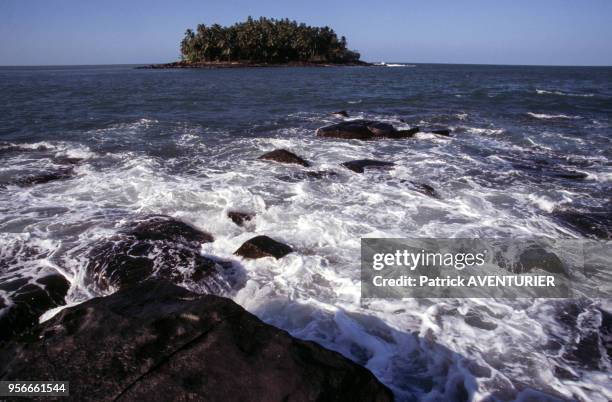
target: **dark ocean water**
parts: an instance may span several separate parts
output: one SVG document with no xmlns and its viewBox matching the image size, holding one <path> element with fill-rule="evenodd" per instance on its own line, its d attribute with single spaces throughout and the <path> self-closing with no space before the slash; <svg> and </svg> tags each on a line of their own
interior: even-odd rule
<svg viewBox="0 0 612 402">
<path fill-rule="evenodd" d="M 612 68 L 433 65 L 414 65 L 401 67 L 279 68 L 215 70 L 142 70 L 127 66 L 0 68 L 0 242 L 0 283 L 19 277 L 35 278 L 52 269 L 70 279 L 69 301 L 78 302 L 101 293 L 83 280 L 88 251 L 94 242 L 113 235 L 124 223 L 146 214 L 169 214 L 215 235 L 215 242 L 204 246 L 202 252 L 230 259 L 238 246 L 255 234 L 266 234 L 290 244 L 298 251 L 280 260 L 241 261 L 246 277 L 244 284 L 226 294 L 250 311 L 301 338 L 315 340 L 368 367 L 402 399 L 453 400 L 466 390 L 477 400 L 491 395 L 506 400 L 552 395 L 561 399 L 612 400 L 611 355 L 612 308 L 607 300 L 522 300 L 464 299 L 377 301 L 362 306 L 359 297 L 359 243 L 361 237 L 531 237 L 610 238 L 612 205 Z M 422 132 L 412 139 L 369 142 L 319 139 L 313 135 L 317 127 L 340 121 L 329 112 L 346 109 L 351 117 L 381 120 L 402 128 L 419 126 Z M 286 148 L 313 162 L 312 170 L 334 172 L 319 179 L 305 176 L 302 168 L 255 160 L 260 154 L 275 148 Z M 396 162 L 393 170 L 355 174 L 338 165 L 346 160 L 366 158 Z M 258 213 L 252 227 L 240 228 L 225 216 L 233 208 Z M 496 328 L 476 328 L 464 319 L 475 311 Z M 61 178 L 28 185 L 28 178 L 52 173 Z M 428 197 L 414 182 L 433 187 L 439 198 Z M 450 139 L 427 132 L 436 128 L 451 128 Z M 11 291 L 0 290 L 3 299 L 11 300 Z"/>
</svg>

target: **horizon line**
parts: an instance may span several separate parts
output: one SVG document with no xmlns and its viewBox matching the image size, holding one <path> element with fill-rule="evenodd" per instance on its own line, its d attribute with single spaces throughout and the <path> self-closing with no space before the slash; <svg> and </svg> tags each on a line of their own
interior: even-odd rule
<svg viewBox="0 0 612 402">
<path fill-rule="evenodd" d="M 366 61 L 364 62 L 374 64 L 378 63 L 395 64 L 420 65 L 450 65 L 483 66 L 504 66 L 527 67 L 575 67 L 608 68 L 612 67 L 612 65 L 596 64 L 598 65 L 578 64 L 528 64 L 512 63 L 508 64 L 488 63 L 468 63 L 446 62 L 419 62 L 397 61 L 391 61 L 387 62 L 383 61 Z M 161 64 L 165 64 L 169 62 L 160 62 L 152 63 L 107 63 L 85 64 L 0 64 L 0 68 L 11 67 L 83 67 L 106 66 L 143 66 Z"/>
</svg>

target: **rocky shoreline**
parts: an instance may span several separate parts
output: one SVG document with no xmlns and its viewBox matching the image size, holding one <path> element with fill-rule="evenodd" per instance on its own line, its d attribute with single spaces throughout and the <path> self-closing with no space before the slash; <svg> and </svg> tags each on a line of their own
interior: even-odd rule
<svg viewBox="0 0 612 402">
<path fill-rule="evenodd" d="M 119 291 L 109 296 L 91 299 L 77 306 L 65 309 L 48 321 L 36 326 L 29 335 L 0 347 L 0 378 L 4 381 L 43 379 L 50 381 L 70 381 L 70 400 L 87 401 L 151 400 L 272 401 L 393 401 L 392 393 L 368 370 L 337 353 L 326 349 L 313 342 L 296 339 L 285 332 L 263 322 L 229 299 L 217 296 L 196 294 L 163 280 L 150 280 Z"/>
<path fill-rule="evenodd" d="M 350 67 L 361 66 L 374 66 L 374 64 L 365 62 L 335 63 L 296 62 L 278 63 L 261 63 L 241 61 L 233 62 L 194 62 L 178 61 L 176 62 L 146 65 L 135 67 L 138 69 L 216 69 L 239 68 L 283 67 L 342 67 L 346 66 Z"/>
<path fill-rule="evenodd" d="M 160 389 L 184 399 L 205 397 L 212 400 L 342 400 L 385 401 L 393 399 L 392 393 L 365 368 L 340 355 L 314 343 L 293 338 L 286 332 L 264 323 L 229 299 L 217 296 L 244 286 L 244 271 L 239 259 L 280 258 L 300 250 L 264 234 L 254 235 L 233 252 L 236 257 L 227 260 L 201 254 L 201 244 L 215 242 L 215 236 L 169 216 L 154 215 L 141 217 L 124 225 L 113 235 L 88 245 L 83 280 L 97 294 L 109 294 L 63 310 L 51 320 L 38 324 L 39 317 L 50 309 L 64 305 L 70 283 L 58 272 L 51 272 L 37 279 L 24 277 L 0 283 L 0 288 L 12 295 L 5 301 L 0 296 L 0 309 L 6 309 L 0 319 L 0 380 L 33 378 L 51 380 L 72 380 L 71 397 L 75 400 L 106 400 L 163 399 L 167 394 L 157 394 L 152 391 Z M 350 115 L 345 110 L 332 113 L 343 120 L 316 130 L 316 136 L 323 141 L 413 141 L 420 128 L 400 129 L 381 121 L 343 119 Z M 323 171 L 307 170 L 317 163 L 285 149 L 274 149 L 254 159 L 253 163 L 283 163 L 300 179 L 330 180 L 338 173 L 333 169 Z M 610 239 L 610 214 L 593 215 L 571 210 L 550 212 L 564 225 L 590 238 Z M 394 169 L 395 162 L 362 159 L 338 161 L 339 168 L 363 175 L 371 169 Z M 72 169 L 51 175 L 47 172 L 7 182 L 5 186 L 33 186 L 56 180 L 68 180 L 76 173 Z M 546 179 L 581 180 L 585 178 L 564 170 L 526 166 Z M 257 224 L 254 211 L 230 211 L 225 214 L 238 226 L 253 229 Z M 435 199 L 444 197 L 431 184 L 409 180 L 410 188 Z M 452 138 L 450 129 L 434 127 L 423 131 L 439 136 Z M 13 146 L 4 152 L 34 152 Z M 70 160 L 67 165 L 78 165 L 79 160 Z"/>
</svg>

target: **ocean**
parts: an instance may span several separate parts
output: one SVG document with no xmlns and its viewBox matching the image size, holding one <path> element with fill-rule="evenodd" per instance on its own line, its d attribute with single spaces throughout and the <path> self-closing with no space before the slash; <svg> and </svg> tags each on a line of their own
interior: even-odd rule
<svg viewBox="0 0 612 402">
<path fill-rule="evenodd" d="M 1 67 L 0 76 L 0 296 L 10 301 L 11 288 L 1 285 L 17 278 L 36 278 L 52 269 L 70 279 L 69 305 L 104 294 L 84 280 L 89 249 L 98 241 L 113 236 L 125 223 L 153 213 L 173 216 L 213 235 L 216 241 L 202 245 L 202 253 L 239 263 L 245 278 L 222 293 L 265 321 L 304 339 L 313 340 L 367 367 L 402 400 L 463 400 L 467 395 L 476 398 L 606 401 L 612 399 L 612 305 L 609 299 L 448 299 L 360 300 L 360 238 L 370 237 L 597 238 L 610 239 L 612 216 L 612 68 L 409 64 L 392 67 L 268 68 L 213 70 L 148 70 L 125 66 L 45 67 Z M 422 130 L 413 139 L 364 141 L 316 138 L 315 129 L 342 120 L 329 113 L 345 109 L 351 119 L 379 120 L 403 129 L 418 126 Z M 291 245 L 296 251 L 280 259 L 243 260 L 232 253 L 255 234 L 264 234 Z M 289 150 L 313 163 L 309 169 L 256 159 L 276 147 Z M 354 159 L 376 159 L 395 163 L 393 168 L 354 173 L 339 164 Z M 245 227 L 236 226 L 226 215 L 230 209 L 255 213 L 255 219 Z M 451 137 L 438 136 L 427 130 L 450 128 Z M 306 171 L 326 172 L 307 176 Z"/>
</svg>

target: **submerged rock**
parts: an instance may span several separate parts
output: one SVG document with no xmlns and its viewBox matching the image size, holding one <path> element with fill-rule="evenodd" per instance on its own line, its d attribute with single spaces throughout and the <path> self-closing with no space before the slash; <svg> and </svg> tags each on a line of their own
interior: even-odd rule
<svg viewBox="0 0 612 402">
<path fill-rule="evenodd" d="M 64 156 L 53 157 L 52 161 L 57 164 L 64 165 L 77 165 L 83 162 L 83 158 Z"/>
<path fill-rule="evenodd" d="M 347 117 L 349 117 L 349 115 L 346 110 L 342 110 L 340 111 L 332 112 L 331 114 L 336 117 L 342 118 Z"/>
<path fill-rule="evenodd" d="M 129 225 L 117 234 L 94 245 L 88 254 L 89 261 L 86 267 L 86 282 L 103 291 L 123 288 L 143 281 L 151 277 L 161 277 L 177 283 L 189 282 L 209 292 L 218 292 L 221 285 L 215 280 L 217 265 L 215 261 L 201 255 L 200 248 L 202 243 L 213 242 L 212 236 L 176 219 L 165 216 L 152 216 Z"/>
<path fill-rule="evenodd" d="M 439 195 L 433 187 L 427 184 L 423 183 L 413 182 L 412 184 L 414 185 L 417 190 L 418 191 L 433 198 L 439 199 L 440 197 Z"/>
<path fill-rule="evenodd" d="M 315 180 L 332 179 L 338 176 L 337 172 L 331 170 L 309 171 L 304 171 L 294 171 L 287 174 L 277 176 L 278 179 L 285 182 L 294 183 L 307 180 Z"/>
<path fill-rule="evenodd" d="M 485 320 L 480 313 L 472 310 L 469 310 L 464 317 L 464 322 L 469 325 L 473 327 L 489 331 L 493 330 L 498 327 L 495 323 Z"/>
<path fill-rule="evenodd" d="M 229 211 L 228 210 L 227 215 L 235 224 L 239 226 L 243 226 L 248 222 L 249 222 L 255 217 L 255 213 L 242 212 L 238 211 Z"/>
<path fill-rule="evenodd" d="M 395 165 L 393 164 L 395 163 L 376 160 L 363 159 L 365 160 L 357 160 L 345 162 L 341 164 L 343 166 L 357 173 L 364 173 L 364 168 L 389 168 Z"/>
<path fill-rule="evenodd" d="M 82 401 L 117 400 L 167 400 L 170 394 L 177 400 L 250 401 L 392 401 L 393 397 L 389 389 L 380 383 L 371 372 L 337 353 L 326 349 L 313 342 L 296 339 L 285 332 L 263 322 L 229 299 L 211 295 L 196 294 L 164 281 L 149 281 L 102 298 L 96 298 L 66 309 L 36 328 L 38 337 L 6 345 L 0 349 L 0 380 L 7 381 L 33 378 L 49 380 L 70 380 L 70 399 Z"/>
<path fill-rule="evenodd" d="M 298 164 L 306 167 L 310 167 L 310 163 L 302 158 L 291 152 L 284 149 L 276 149 L 261 156 L 257 159 L 276 161 L 276 162 L 292 164 Z"/>
<path fill-rule="evenodd" d="M 518 273 L 523 273 L 530 272 L 535 269 L 540 269 L 555 274 L 559 274 L 567 276 L 563 262 L 559 258 L 555 253 L 547 251 L 542 246 L 533 245 L 522 251 L 519 257 L 519 261 L 514 271 Z"/>
<path fill-rule="evenodd" d="M 5 341 L 15 336 L 28 331 L 38 322 L 40 316 L 48 310 L 65 304 L 65 297 L 68 291 L 70 284 L 63 275 L 56 273 L 51 273 L 35 280 L 26 277 L 0 283 L 0 290 L 7 291 L 10 303 L 4 302 L 4 306 L 0 306 L 4 311 L 0 312 L 0 341 Z"/>
<path fill-rule="evenodd" d="M 417 128 L 406 130 L 397 130 L 390 124 L 378 121 L 364 120 L 352 120 L 334 124 L 317 129 L 316 135 L 321 137 L 332 138 L 349 139 L 370 140 L 380 138 L 408 138 L 413 136 L 420 130 Z"/>
<path fill-rule="evenodd" d="M 587 237 L 595 239 L 601 239 L 608 240 L 612 239 L 612 213 L 610 212 L 597 211 L 593 212 L 582 212 L 577 210 L 566 209 L 562 210 L 556 210 L 552 212 L 553 217 L 565 226 Z"/>
<path fill-rule="evenodd" d="M 53 171 L 47 172 L 43 172 L 26 176 L 20 177 L 9 183 L 15 185 L 25 187 L 40 184 L 44 184 L 49 182 L 68 179 L 74 176 L 74 171 L 70 168 L 66 169 L 61 169 Z"/>
<path fill-rule="evenodd" d="M 281 258 L 293 251 L 291 247 L 285 244 L 279 242 L 265 235 L 261 235 L 253 238 L 244 243 L 234 254 L 250 259 L 255 259 L 265 257 L 274 257 L 277 259 Z"/>
<path fill-rule="evenodd" d="M 588 177 L 588 174 L 581 172 L 574 171 L 570 170 L 557 170 L 553 171 L 550 172 L 553 176 L 565 179 L 572 180 L 580 180 L 584 179 Z"/>
<path fill-rule="evenodd" d="M 431 133 L 443 136 L 450 137 L 450 135 L 451 131 L 448 129 L 435 129 L 437 130 L 432 130 Z"/>
</svg>

